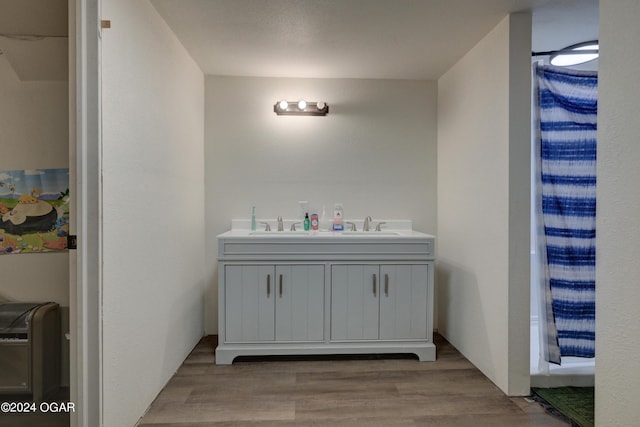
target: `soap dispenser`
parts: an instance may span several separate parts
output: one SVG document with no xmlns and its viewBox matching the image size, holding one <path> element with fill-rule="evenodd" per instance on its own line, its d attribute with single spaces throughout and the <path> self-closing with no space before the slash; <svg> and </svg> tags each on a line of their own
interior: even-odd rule
<svg viewBox="0 0 640 427">
<path fill-rule="evenodd" d="M 310 230 L 310 219 L 308 213 L 309 212 L 305 213 L 304 221 L 303 222 L 305 232 Z"/>
</svg>

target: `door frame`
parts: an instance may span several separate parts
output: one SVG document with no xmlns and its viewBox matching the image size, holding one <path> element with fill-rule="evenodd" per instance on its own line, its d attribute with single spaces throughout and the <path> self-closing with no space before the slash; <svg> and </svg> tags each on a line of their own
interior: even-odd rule
<svg viewBox="0 0 640 427">
<path fill-rule="evenodd" d="M 101 309 L 102 275 L 101 232 L 101 154 L 100 32 L 100 0 L 68 0 L 69 20 L 69 76 L 70 186 L 72 191 L 70 233 L 77 236 L 77 250 L 70 250 L 70 401 L 75 404 L 75 411 L 71 412 L 71 426 L 103 426 L 102 384 Z"/>
</svg>

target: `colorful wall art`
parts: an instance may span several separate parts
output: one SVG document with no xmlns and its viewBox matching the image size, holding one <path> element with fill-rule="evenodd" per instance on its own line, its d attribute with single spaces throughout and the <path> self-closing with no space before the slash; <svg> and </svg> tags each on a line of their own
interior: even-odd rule
<svg viewBox="0 0 640 427">
<path fill-rule="evenodd" d="M 63 251 L 67 249 L 67 238 L 69 230 L 69 169 L 34 169 L 30 170 L 22 170 L 0 171 L 0 255 L 12 254 Z"/>
</svg>

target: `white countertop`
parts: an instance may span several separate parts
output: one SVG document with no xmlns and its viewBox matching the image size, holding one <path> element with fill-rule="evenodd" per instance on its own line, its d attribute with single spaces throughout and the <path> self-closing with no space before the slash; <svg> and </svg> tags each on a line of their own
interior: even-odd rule
<svg viewBox="0 0 640 427">
<path fill-rule="evenodd" d="M 285 231 L 277 231 L 277 221 L 274 219 L 268 220 L 260 219 L 257 221 L 266 221 L 270 223 L 272 231 L 264 231 L 264 225 L 259 224 L 257 231 L 251 231 L 250 226 L 251 224 L 249 220 L 232 220 L 232 229 L 217 236 L 219 238 L 248 238 L 261 239 L 276 238 L 280 239 L 284 238 L 299 239 L 352 239 L 356 238 L 371 239 L 389 239 L 400 238 L 419 239 L 430 238 L 434 240 L 435 236 L 421 232 L 412 229 L 412 222 L 409 220 L 388 220 L 372 221 L 371 226 L 372 231 L 362 231 L 362 220 L 358 221 L 354 221 L 348 220 L 344 222 L 345 226 L 345 231 L 331 231 L 327 230 L 311 231 L 304 231 L 301 224 L 297 226 L 298 231 L 289 231 L 292 223 L 300 221 L 296 220 L 283 220 L 284 228 Z M 350 231 L 350 227 L 346 225 L 347 221 L 355 223 L 358 231 Z M 382 226 L 380 231 L 374 231 L 376 226 L 380 222 L 386 222 Z"/>
</svg>

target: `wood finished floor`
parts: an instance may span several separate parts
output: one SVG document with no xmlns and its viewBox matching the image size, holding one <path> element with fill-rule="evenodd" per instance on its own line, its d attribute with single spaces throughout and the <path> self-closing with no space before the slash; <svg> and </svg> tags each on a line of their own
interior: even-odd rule
<svg viewBox="0 0 640 427">
<path fill-rule="evenodd" d="M 274 358 L 246 358 L 229 366 L 214 365 L 214 343 L 212 337 L 203 338 L 156 399 L 138 425 L 160 427 L 261 426 L 365 426 L 369 427 L 414 426 L 539 426 L 550 427 L 571 425 L 546 413 L 538 403 L 528 402 L 523 398 L 508 398 L 452 346 L 436 334 L 437 361 L 420 363 L 414 358 L 398 357 Z"/>
</svg>

